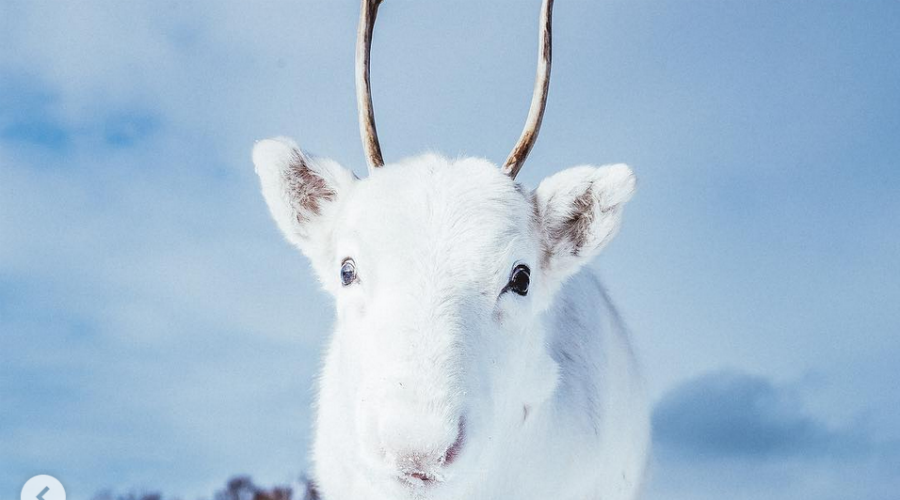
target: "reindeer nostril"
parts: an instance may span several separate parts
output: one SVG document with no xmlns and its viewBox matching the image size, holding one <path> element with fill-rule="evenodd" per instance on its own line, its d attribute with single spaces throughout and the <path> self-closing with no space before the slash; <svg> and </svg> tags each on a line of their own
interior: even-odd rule
<svg viewBox="0 0 900 500">
<path fill-rule="evenodd" d="M 408 475 L 411 477 L 420 480 L 424 482 L 428 482 L 432 480 L 432 478 L 426 474 L 422 472 L 414 472 Z"/>
<path fill-rule="evenodd" d="M 448 448 L 442 460 L 442 465 L 446 466 L 451 464 L 456 458 L 460 452 L 465 440 L 465 423 L 464 419 L 460 418 L 458 429 L 458 433 L 456 441 Z"/>
</svg>

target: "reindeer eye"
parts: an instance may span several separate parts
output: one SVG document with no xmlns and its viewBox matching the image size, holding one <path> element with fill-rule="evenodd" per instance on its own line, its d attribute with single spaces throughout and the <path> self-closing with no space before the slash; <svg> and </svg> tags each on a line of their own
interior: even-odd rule
<svg viewBox="0 0 900 500">
<path fill-rule="evenodd" d="M 508 283 L 505 290 L 510 290 L 521 296 L 526 296 L 530 282 L 530 269 L 525 265 L 520 264 L 515 267 L 512 272 Z"/>
<path fill-rule="evenodd" d="M 351 284 L 356 280 L 357 276 L 355 263 L 352 259 L 348 258 L 343 261 L 340 273 L 341 277 L 341 281 L 343 286 L 347 286 Z"/>
</svg>

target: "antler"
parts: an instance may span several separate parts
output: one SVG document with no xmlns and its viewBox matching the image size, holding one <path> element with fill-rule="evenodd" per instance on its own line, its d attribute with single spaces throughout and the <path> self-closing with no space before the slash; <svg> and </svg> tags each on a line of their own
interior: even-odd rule
<svg viewBox="0 0 900 500">
<path fill-rule="evenodd" d="M 503 166 L 502 171 L 514 179 L 522 167 L 525 160 L 533 147 L 539 132 L 547 100 L 549 89 L 551 65 L 552 14 L 553 0 L 543 0 L 540 22 L 539 43 L 539 53 L 536 80 L 530 108 L 522 134 Z"/>
<path fill-rule="evenodd" d="M 384 163 L 376 128 L 371 94 L 370 73 L 370 58 L 372 38 L 378 8 L 383 0 L 361 0 L 361 9 L 356 50 L 356 88 L 359 124 L 361 137 L 370 171 L 383 166 Z M 549 91 L 552 49 L 552 10 L 554 0 L 543 0 L 540 20 L 538 65 L 533 96 L 523 132 L 503 166 L 502 171 L 514 179 L 521 169 L 537 138 L 543 117 Z"/>
<path fill-rule="evenodd" d="M 371 93 L 370 78 L 370 55 L 373 31 L 378 8 L 383 0 L 362 0 L 356 51 L 356 64 L 355 71 L 358 117 L 361 137 L 370 171 L 383 166 L 384 163 L 376 129 Z"/>
</svg>

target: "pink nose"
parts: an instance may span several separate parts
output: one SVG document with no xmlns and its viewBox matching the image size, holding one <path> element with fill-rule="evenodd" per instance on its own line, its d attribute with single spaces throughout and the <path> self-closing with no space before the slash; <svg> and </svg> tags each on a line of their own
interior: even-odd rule
<svg viewBox="0 0 900 500">
<path fill-rule="evenodd" d="M 442 479 L 442 469 L 452 463 L 460 453 L 465 437 L 465 427 L 464 420 L 460 419 L 455 431 L 447 437 L 446 426 L 442 426 L 438 429 L 430 429 L 438 432 L 427 435 L 433 439 L 424 439 L 425 435 L 418 433 L 424 430 L 421 425 L 410 428 L 405 432 L 389 433 L 388 437 L 405 437 L 400 442 L 394 441 L 397 446 L 391 447 L 385 441 L 385 457 L 396 469 L 403 480 L 414 483 L 418 482 L 425 483 Z M 409 446 L 414 444 L 419 446 Z"/>
</svg>

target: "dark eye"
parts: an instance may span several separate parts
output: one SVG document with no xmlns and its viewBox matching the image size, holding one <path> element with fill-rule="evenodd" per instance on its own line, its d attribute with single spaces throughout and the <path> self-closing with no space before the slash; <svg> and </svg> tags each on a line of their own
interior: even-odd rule
<svg viewBox="0 0 900 500">
<path fill-rule="evenodd" d="M 508 283 L 504 291 L 510 290 L 521 296 L 526 296 L 530 282 L 530 269 L 526 266 L 520 264 L 515 267 L 512 272 Z"/>
<path fill-rule="evenodd" d="M 343 286 L 347 286 L 353 283 L 356 279 L 356 268 L 355 263 L 352 259 L 348 258 L 343 261 L 340 273 L 341 277 L 341 281 Z"/>
</svg>

